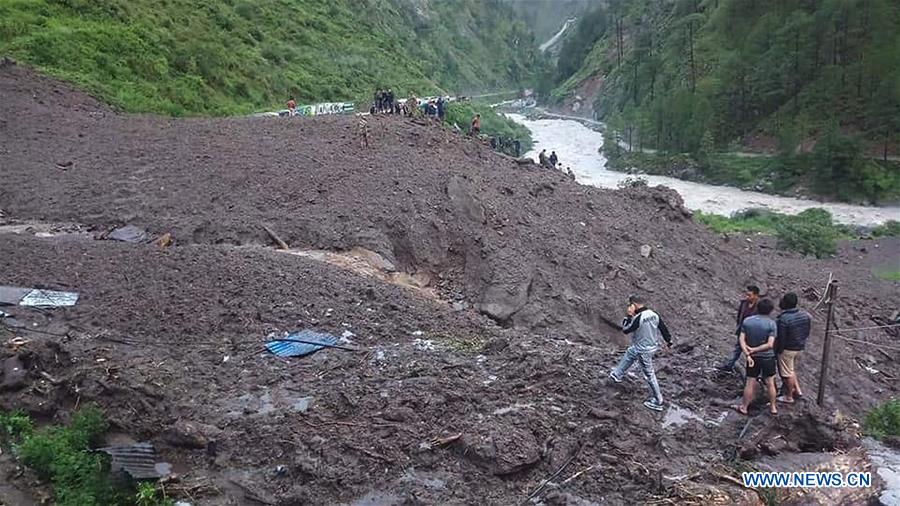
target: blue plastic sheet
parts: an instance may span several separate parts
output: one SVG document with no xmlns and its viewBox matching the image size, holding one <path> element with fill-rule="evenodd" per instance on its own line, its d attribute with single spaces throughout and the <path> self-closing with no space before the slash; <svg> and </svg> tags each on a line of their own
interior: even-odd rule
<svg viewBox="0 0 900 506">
<path fill-rule="evenodd" d="M 335 345 L 338 338 L 330 334 L 317 332 L 310 330 L 304 330 L 291 333 L 278 340 L 274 340 L 270 341 L 265 344 L 266 349 L 275 355 L 281 357 L 291 357 L 306 356 L 330 345 Z M 307 342 L 297 342 L 288 340 L 298 340 Z M 321 345 L 311 343 L 323 343 Z"/>
</svg>

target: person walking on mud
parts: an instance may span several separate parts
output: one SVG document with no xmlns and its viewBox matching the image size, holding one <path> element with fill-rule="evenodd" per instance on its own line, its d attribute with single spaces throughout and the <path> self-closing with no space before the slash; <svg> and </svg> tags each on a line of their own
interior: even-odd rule
<svg viewBox="0 0 900 506">
<path fill-rule="evenodd" d="M 739 339 L 742 324 L 745 319 L 749 317 L 757 314 L 757 304 L 759 300 L 760 288 L 755 285 L 748 285 L 746 289 L 745 295 L 739 304 L 736 318 L 737 322 L 735 333 L 736 341 L 733 351 L 732 356 L 722 364 L 716 367 L 721 371 L 732 372 L 735 368 L 737 362 L 741 355 L 742 351 Z"/>
<path fill-rule="evenodd" d="M 793 292 L 784 294 L 779 303 L 781 311 L 776 320 L 777 331 L 776 352 L 778 369 L 783 385 L 783 395 L 776 400 L 791 405 L 802 396 L 795 368 L 796 362 L 804 349 L 811 330 L 811 316 L 805 311 L 798 308 L 798 295 Z"/>
<path fill-rule="evenodd" d="M 658 314 L 646 306 L 642 297 L 632 296 L 628 299 L 627 316 L 623 321 L 622 327 L 623 333 L 632 335 L 632 343 L 627 349 L 617 366 L 609 373 L 609 377 L 616 383 L 621 383 L 624 376 L 635 362 L 639 362 L 642 371 L 651 393 L 652 397 L 642 404 L 650 410 L 663 411 L 663 399 L 652 362 L 652 357 L 659 347 L 660 335 L 669 348 L 673 344 L 670 332 Z"/>
<path fill-rule="evenodd" d="M 777 415 L 775 377 L 776 360 L 774 348 L 777 331 L 776 322 L 769 317 L 775 305 L 768 299 L 762 299 L 757 302 L 757 314 L 747 318 L 742 322 L 739 340 L 742 351 L 747 361 L 747 371 L 742 401 L 742 405 L 735 407 L 740 414 L 747 415 L 749 406 L 754 398 L 757 379 L 765 384 L 769 401 L 769 410 L 772 415 Z"/>
</svg>

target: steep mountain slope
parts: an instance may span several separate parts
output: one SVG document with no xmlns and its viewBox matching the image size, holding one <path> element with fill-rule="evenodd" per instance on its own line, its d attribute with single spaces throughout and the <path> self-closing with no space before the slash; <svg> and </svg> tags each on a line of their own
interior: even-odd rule
<svg viewBox="0 0 900 506">
<path fill-rule="evenodd" d="M 505 0 L 527 23 L 531 27 L 536 39 L 541 43 L 545 42 L 558 32 L 569 18 L 579 16 L 593 7 L 600 5 L 600 0 Z"/>
<path fill-rule="evenodd" d="M 2 332 L 1 360 L 18 359 L 27 373 L 18 390 L 0 395 L 0 410 L 22 409 L 43 420 L 64 419 L 75 405 L 99 404 L 117 433 L 152 442 L 181 475 L 182 488 L 196 504 L 518 504 L 546 493 L 546 504 L 640 503 L 758 504 L 757 495 L 718 477 L 736 474 L 728 454 L 759 465 L 777 454 L 787 471 L 810 452 L 852 453 L 859 444 L 848 423 L 898 391 L 896 350 L 877 353 L 869 346 L 895 343 L 887 329 L 857 336 L 869 345 L 835 338 L 827 402 L 840 418 L 807 404 L 781 408 L 778 418 L 758 417 L 741 440 L 746 419 L 725 408 L 741 390 L 739 377 L 714 373 L 709 366 L 733 347 L 733 304 L 742 284 L 756 282 L 772 297 L 796 289 L 811 309 L 829 272 L 842 281 L 838 322 L 843 332 L 890 318 L 900 297 L 900 285 L 876 278 L 869 268 L 874 258 L 887 262 L 899 243 L 880 240 L 830 261 L 810 261 L 771 249 L 762 241 L 726 240 L 692 221 L 674 192 L 660 188 L 608 190 L 580 185 L 557 173 L 515 163 L 480 142 L 427 121 L 381 115 L 371 118 L 372 146 L 361 147 L 353 117 L 175 119 L 116 113 L 82 93 L 20 66 L 0 67 L 0 168 L 0 284 L 79 291 L 78 304 L 62 310 L 4 306 L 22 325 Z M 655 359 L 665 398 L 692 413 L 672 425 L 641 405 L 646 389 L 638 375 L 617 386 L 603 380 L 629 338 L 616 328 L 626 296 L 645 293 L 676 335 L 676 347 Z M 261 349 L 267 333 L 308 327 L 348 337 L 357 351 L 327 349 L 305 358 L 277 359 Z M 386 274 L 414 276 L 424 287 L 399 286 L 318 260 L 308 250 L 345 254 L 361 248 L 380 255 Z M 169 247 L 93 239 L 125 222 L 174 239 Z M 808 396 L 817 380 L 823 322 L 816 311 L 816 326 L 801 367 Z M 185 422 L 199 426 L 214 444 L 176 438 Z M 274 251 L 262 227 L 265 223 L 299 252 Z M 859 505 L 875 491 L 858 489 L 854 499 L 815 501 Z M 38 233 L 60 222 L 81 233 Z"/>
<path fill-rule="evenodd" d="M 458 92 L 518 86 L 529 79 L 536 45 L 530 31 L 504 2 L 471 0 L 448 2 L 421 0 L 269 0 L 265 1 L 131 0 L 9 0 L 0 3 L 0 54 L 7 53 L 51 74 L 76 83 L 112 103 L 132 111 L 178 114 L 193 113 L 220 114 L 246 112 L 282 103 L 292 93 L 302 102 L 338 100 L 368 100 L 374 87 L 393 87 L 399 94 L 433 92 L 439 90 Z"/>
<path fill-rule="evenodd" d="M 822 131 L 827 125 L 838 124 L 845 130 L 862 131 L 869 139 L 890 149 L 900 128 L 900 11 L 893 0 L 828 0 L 813 2 L 799 0 L 750 2 L 739 0 L 642 0 L 631 2 L 609 2 L 609 6 L 594 11 L 592 21 L 581 26 L 565 50 L 578 61 L 560 60 L 560 71 L 567 80 L 555 91 L 555 98 L 562 101 L 590 81 L 602 81 L 593 103 L 595 113 L 603 119 L 619 118 L 640 136 L 644 146 L 679 151 L 699 151 L 704 142 L 721 145 L 759 133 L 791 142 Z"/>
</svg>

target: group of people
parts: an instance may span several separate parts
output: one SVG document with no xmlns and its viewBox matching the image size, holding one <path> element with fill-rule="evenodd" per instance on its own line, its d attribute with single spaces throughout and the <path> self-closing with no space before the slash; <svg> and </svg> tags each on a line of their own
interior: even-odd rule
<svg viewBox="0 0 900 506">
<path fill-rule="evenodd" d="M 575 175 L 570 166 L 563 168 L 563 164 L 559 162 L 559 159 L 555 151 L 551 151 L 549 157 L 546 153 L 546 149 L 543 149 L 539 154 L 539 165 L 542 167 L 553 170 L 559 170 L 568 176 L 571 180 L 575 180 Z"/>
<path fill-rule="evenodd" d="M 389 88 L 388 90 L 378 89 L 375 91 L 373 104 L 370 112 L 375 113 L 391 113 L 400 112 L 396 109 L 400 104 L 395 102 L 395 98 L 393 90 Z"/>
<path fill-rule="evenodd" d="M 798 307 L 799 300 L 796 293 L 785 293 L 778 303 L 780 312 L 775 319 L 771 318 L 775 305 L 771 299 L 760 297 L 760 287 L 749 285 L 738 307 L 735 332 L 736 342 L 732 356 L 717 368 L 732 372 L 743 355 L 746 366 L 746 377 L 741 403 L 734 409 L 746 416 L 755 394 L 757 381 L 763 383 L 767 392 L 769 411 L 772 415 L 777 415 L 777 403 L 793 404 L 803 397 L 796 371 L 797 361 L 804 349 L 811 330 L 811 315 Z M 658 411 L 664 410 L 663 397 L 651 362 L 661 340 L 670 348 L 673 341 L 669 330 L 659 315 L 648 307 L 642 297 L 633 296 L 628 299 L 627 314 L 622 323 L 622 332 L 632 335 L 632 343 L 608 377 L 614 382 L 621 383 L 628 370 L 638 362 L 652 397 L 643 403 L 645 407 Z M 778 396 L 775 383 L 776 374 L 782 378 L 782 395 Z"/>
<path fill-rule="evenodd" d="M 490 144 L 493 149 L 519 157 L 521 156 L 521 143 L 519 139 L 506 138 L 499 136 L 497 137 L 491 137 Z"/>
<path fill-rule="evenodd" d="M 786 293 L 778 303 L 780 311 L 774 320 L 771 315 L 775 308 L 773 301 L 767 298 L 760 298 L 760 288 L 754 285 L 746 287 L 746 293 L 738 308 L 736 333 L 737 341 L 731 357 L 718 368 L 724 371 L 733 371 L 742 355 L 746 360 L 746 381 L 741 405 L 736 407 L 737 411 L 745 415 L 753 399 L 757 380 L 763 383 L 767 391 L 770 414 L 777 414 L 777 402 L 791 404 L 803 397 L 796 371 L 796 362 L 803 351 L 810 333 L 812 320 L 810 314 L 798 307 L 799 299 L 795 293 Z M 775 381 L 776 374 L 782 378 L 782 396 L 778 396 Z"/>
<path fill-rule="evenodd" d="M 444 96 L 440 97 L 423 100 L 418 99 L 415 95 L 411 95 L 407 100 L 397 100 L 392 89 L 385 90 L 379 89 L 375 91 L 374 100 L 369 110 L 370 114 L 396 114 L 410 117 L 423 116 L 433 118 L 443 122 L 445 115 L 448 101 Z"/>
</svg>

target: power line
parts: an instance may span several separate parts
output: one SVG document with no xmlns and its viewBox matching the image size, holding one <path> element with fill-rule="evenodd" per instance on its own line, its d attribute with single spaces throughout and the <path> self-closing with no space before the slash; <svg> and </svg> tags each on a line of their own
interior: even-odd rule
<svg viewBox="0 0 900 506">
<path fill-rule="evenodd" d="M 867 327 L 852 328 L 848 328 L 836 330 L 831 331 L 832 334 L 837 334 L 849 332 L 859 331 L 874 330 L 890 328 L 900 327 L 900 323 L 895 324 L 891 324 L 875 326 Z"/>
<path fill-rule="evenodd" d="M 879 348 L 891 350 L 896 351 L 900 351 L 900 347 L 896 347 L 887 345 L 884 345 L 867 341 L 837 336 L 839 339 L 850 342 L 865 344 L 875 348 Z"/>
</svg>

